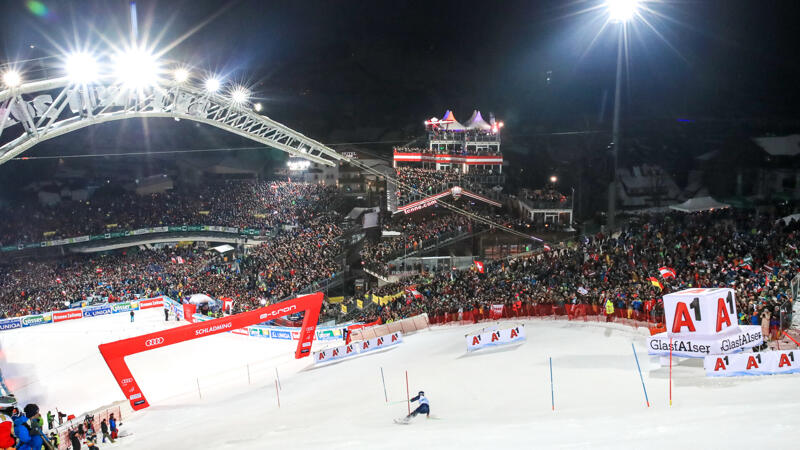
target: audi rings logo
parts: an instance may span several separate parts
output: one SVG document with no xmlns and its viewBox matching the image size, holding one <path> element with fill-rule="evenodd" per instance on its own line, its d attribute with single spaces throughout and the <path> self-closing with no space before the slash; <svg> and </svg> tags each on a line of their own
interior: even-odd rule
<svg viewBox="0 0 800 450">
<path fill-rule="evenodd" d="M 162 344 L 164 343 L 164 339 L 163 337 L 160 337 L 156 338 L 150 339 L 145 342 L 145 347 L 150 347 Z"/>
</svg>

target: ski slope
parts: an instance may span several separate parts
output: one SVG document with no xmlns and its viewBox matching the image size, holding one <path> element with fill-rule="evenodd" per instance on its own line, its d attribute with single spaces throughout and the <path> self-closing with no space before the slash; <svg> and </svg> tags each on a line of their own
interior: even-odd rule
<svg viewBox="0 0 800 450">
<path fill-rule="evenodd" d="M 668 369 L 646 355 L 644 334 L 622 326 L 542 320 L 525 320 L 528 339 L 523 345 L 465 353 L 464 334 L 481 326 L 442 326 L 408 336 L 400 346 L 315 368 L 310 359 L 293 360 L 294 343 L 227 334 L 213 336 L 128 357 L 131 369 L 152 406 L 124 419 L 123 429 L 134 434 L 115 443 L 114 448 L 334 448 L 439 448 L 482 449 L 509 446 L 525 448 L 748 448 L 762 444 L 790 444 L 797 439 L 795 425 L 800 417 L 800 375 L 719 379 L 705 378 L 700 360 L 682 360 L 673 369 L 673 407 L 668 406 Z M 21 402 L 37 401 L 44 410 L 55 406 L 74 413 L 124 399 L 96 349 L 99 343 L 177 325 L 164 322 L 161 310 L 137 312 L 136 324 L 120 314 L 0 333 L 5 358 L 1 366 Z M 412 396 L 420 389 L 426 392 L 434 419 L 417 418 L 407 427 L 391 422 L 407 413 L 405 375 L 407 369 Z M 651 404 L 647 409 L 630 343 L 637 348 Z M 553 357 L 555 411 L 551 410 L 548 357 Z M 276 400 L 275 369 L 281 379 L 280 409 Z M 385 401 L 380 368 L 385 374 L 389 404 Z"/>
</svg>

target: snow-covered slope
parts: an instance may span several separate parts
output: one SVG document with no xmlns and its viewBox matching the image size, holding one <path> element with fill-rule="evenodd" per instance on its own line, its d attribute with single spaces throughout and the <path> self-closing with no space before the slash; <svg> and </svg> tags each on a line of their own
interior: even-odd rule
<svg viewBox="0 0 800 450">
<path fill-rule="evenodd" d="M 795 425 L 800 417 L 800 375 L 708 380 L 699 361 L 683 360 L 673 370 L 673 407 L 668 403 L 668 370 L 646 355 L 644 335 L 621 326 L 540 320 L 525 321 L 528 339 L 523 345 L 465 354 L 464 334 L 477 326 L 440 326 L 410 336 L 400 346 L 315 368 L 310 359 L 292 360 L 294 343 L 224 334 L 132 356 L 128 362 L 153 407 L 125 419 L 123 428 L 134 433 L 113 445 L 118 448 L 478 448 L 677 448 L 743 448 L 767 443 L 789 445 L 797 439 Z M 160 311 L 142 311 L 133 325 L 122 314 L 13 331 L 0 335 L 6 358 L 2 370 L 17 375 L 12 383 L 21 402 L 36 400 L 45 410 L 52 405 L 74 412 L 123 398 L 98 353 L 96 344 L 165 327 Z M 433 419 L 416 418 L 410 426 L 394 425 L 391 420 L 407 413 L 405 375 L 407 369 L 412 394 L 423 389 L 430 400 Z M 652 407 L 647 409 L 630 343 L 636 345 Z M 556 409 L 552 412 L 548 358 L 552 356 Z M 278 409 L 274 382 L 277 367 L 282 387 Z M 384 371 L 390 404 L 385 401 L 380 368 Z"/>
</svg>

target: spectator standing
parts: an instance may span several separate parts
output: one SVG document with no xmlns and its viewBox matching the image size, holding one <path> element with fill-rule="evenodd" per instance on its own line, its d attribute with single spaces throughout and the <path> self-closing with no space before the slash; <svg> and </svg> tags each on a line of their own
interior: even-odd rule
<svg viewBox="0 0 800 450">
<path fill-rule="evenodd" d="M 105 443 L 107 437 L 109 439 L 111 443 L 114 443 L 114 438 L 111 437 L 108 424 L 105 418 L 101 422 L 102 443 Z"/>
<path fill-rule="evenodd" d="M 133 323 L 134 321 L 134 312 L 132 309 L 130 312 L 130 322 Z"/>
<path fill-rule="evenodd" d="M 72 428 L 70 428 L 68 436 L 70 442 L 72 446 L 72 450 L 80 450 L 81 446 L 80 439 L 78 431 Z"/>
<path fill-rule="evenodd" d="M 14 428 L 14 423 L 9 410 L 0 411 L 0 449 L 10 449 L 14 448 L 16 439 L 13 432 Z"/>
<path fill-rule="evenodd" d="M 54 427 L 55 416 L 53 415 L 51 411 L 48 411 L 47 414 L 48 429 L 53 429 Z"/>
<path fill-rule="evenodd" d="M 109 419 L 109 424 L 111 432 L 111 437 L 116 439 L 118 435 L 117 423 L 116 418 L 115 418 L 113 413 L 111 413 Z"/>
</svg>

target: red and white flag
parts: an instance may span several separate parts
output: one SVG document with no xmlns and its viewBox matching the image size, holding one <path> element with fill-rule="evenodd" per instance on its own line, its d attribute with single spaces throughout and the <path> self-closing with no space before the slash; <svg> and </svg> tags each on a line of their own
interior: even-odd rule
<svg viewBox="0 0 800 450">
<path fill-rule="evenodd" d="M 180 264 L 184 264 L 184 259 L 182 257 L 178 256 L 177 259 L 177 263 Z"/>
<path fill-rule="evenodd" d="M 548 244 L 544 244 L 543 249 L 544 247 L 544 251 L 551 251 L 551 247 Z"/>
<path fill-rule="evenodd" d="M 479 273 L 484 273 L 484 264 L 481 262 L 476 260 L 474 263 Z"/>
<path fill-rule="evenodd" d="M 658 269 L 660 273 L 662 278 L 675 278 L 676 276 L 675 270 L 666 266 L 663 266 Z"/>
</svg>

